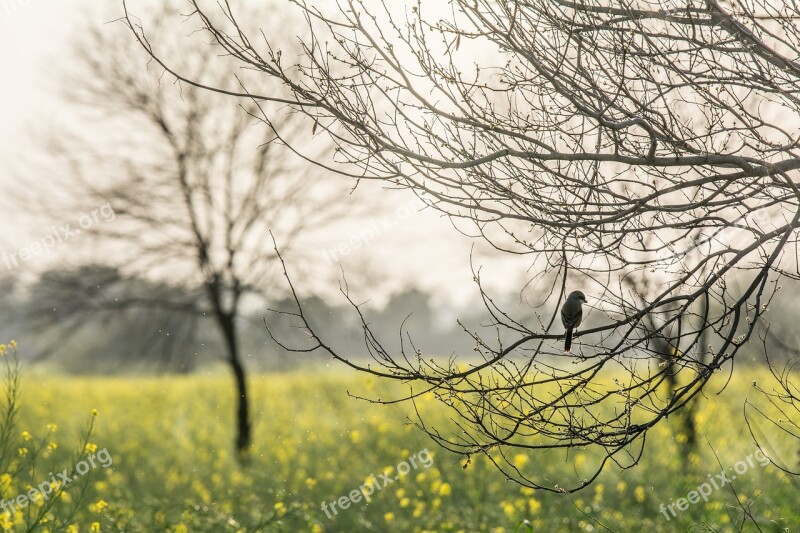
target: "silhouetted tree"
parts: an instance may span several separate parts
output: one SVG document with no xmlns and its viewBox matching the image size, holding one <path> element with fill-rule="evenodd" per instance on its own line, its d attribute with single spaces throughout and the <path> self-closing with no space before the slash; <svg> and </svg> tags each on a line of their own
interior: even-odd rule
<svg viewBox="0 0 800 533">
<path fill-rule="evenodd" d="M 102 312 L 148 306 L 154 309 L 182 310 L 189 314 L 188 325 L 199 316 L 212 317 L 220 334 L 226 359 L 234 375 L 236 388 L 236 450 L 243 451 L 252 443 L 246 374 L 240 346 L 239 321 L 249 296 L 253 305 L 261 305 L 269 297 L 278 298 L 274 254 L 270 229 L 285 246 L 291 246 L 302 233 L 336 218 L 345 209 L 333 183 L 324 179 L 325 173 L 276 148 L 281 141 L 270 127 L 264 128 L 255 118 L 261 111 L 252 99 L 230 100 L 224 96 L 189 85 L 165 83 L 160 70 L 148 66 L 148 58 L 118 23 L 89 29 L 79 39 L 76 55 L 84 67 L 64 83 L 71 101 L 83 104 L 85 122 L 93 120 L 104 129 L 89 129 L 51 139 L 49 147 L 61 168 L 60 195 L 47 196 L 51 213 L 75 211 L 77 206 L 105 206 L 114 212 L 113 222 L 91 226 L 92 244 L 97 252 L 87 261 L 106 266 L 122 281 L 131 276 L 156 280 L 174 288 L 140 295 L 118 290 L 111 281 L 97 286 L 103 294 L 77 301 Z M 198 80 L 236 90 L 235 70 L 218 65 L 213 69 L 207 68 L 219 51 L 200 45 L 190 50 L 182 50 L 173 57 Z M 307 129 L 299 116 L 285 113 L 274 122 L 290 139 Z M 154 14 L 158 22 L 178 14 L 178 10 L 164 6 Z M 317 142 L 312 150 L 319 156 L 330 144 Z M 185 350 L 177 339 L 164 349 Z M 166 31 L 160 43 L 169 43 Z"/>
<path fill-rule="evenodd" d="M 332 349 L 309 321 L 299 298 L 293 316 L 312 338 L 301 350 L 320 350 L 364 372 L 412 384 L 408 402 L 428 391 L 452 410 L 453 428 L 430 428 L 420 416 L 419 425 L 441 445 L 466 457 L 484 453 L 510 478 L 528 486 L 558 491 L 577 490 L 594 481 L 609 460 L 628 468 L 639 460 L 647 432 L 691 401 L 749 342 L 782 278 L 797 280 L 797 229 L 800 225 L 800 140 L 795 129 L 800 120 L 800 12 L 794 3 L 732 0 L 644 1 L 559 0 L 540 2 L 455 1 L 439 12 L 421 1 L 402 4 L 341 0 L 332 5 L 293 1 L 306 23 L 300 56 L 283 51 L 267 26 L 259 33 L 246 31 L 233 5 L 192 0 L 192 21 L 244 70 L 282 83 L 283 92 L 259 91 L 252 83 L 234 91 L 266 106 L 278 101 L 301 113 L 337 144 L 337 161 L 361 170 L 354 174 L 412 190 L 429 205 L 475 231 L 499 250 L 531 257 L 532 286 L 541 293 L 539 323 L 524 323 L 498 308 L 482 290 L 492 320 L 488 334 L 471 331 L 478 358 L 432 359 L 409 343 L 397 351 L 385 349 L 354 300 L 374 362 L 363 365 Z M 521 470 L 508 458 L 513 452 L 595 448 L 602 457 L 567 486 L 538 478 L 535 470 Z M 554 330 L 561 301 L 570 290 L 581 288 L 590 300 L 572 355 L 562 353 L 562 332 Z M 128 15 L 129 28 L 152 59 L 184 84 L 203 83 L 149 40 L 149 30 Z M 645 275 L 654 290 L 640 295 L 624 279 Z M 657 394 L 666 380 L 676 388 L 668 395 Z M 273 126 L 280 115 L 265 113 L 264 122 Z"/>
</svg>

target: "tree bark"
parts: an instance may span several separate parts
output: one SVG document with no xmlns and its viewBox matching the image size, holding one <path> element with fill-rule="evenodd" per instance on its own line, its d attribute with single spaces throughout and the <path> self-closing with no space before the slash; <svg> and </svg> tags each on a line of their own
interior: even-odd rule
<svg viewBox="0 0 800 533">
<path fill-rule="evenodd" d="M 237 424 L 236 451 L 240 454 L 246 451 L 251 443 L 251 427 L 249 417 L 249 406 L 247 392 L 246 374 L 240 358 L 236 329 L 233 315 L 225 314 L 220 316 L 220 324 L 228 353 L 228 361 L 233 372 L 236 384 L 237 398 L 236 416 Z"/>
</svg>

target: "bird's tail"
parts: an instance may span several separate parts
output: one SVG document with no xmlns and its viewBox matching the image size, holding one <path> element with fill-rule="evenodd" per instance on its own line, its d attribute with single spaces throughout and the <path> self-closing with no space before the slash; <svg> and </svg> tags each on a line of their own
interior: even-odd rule
<svg viewBox="0 0 800 533">
<path fill-rule="evenodd" d="M 566 332 L 565 344 L 564 348 L 565 352 L 570 352 L 571 350 L 571 345 L 573 332 L 573 328 L 568 328 Z"/>
</svg>

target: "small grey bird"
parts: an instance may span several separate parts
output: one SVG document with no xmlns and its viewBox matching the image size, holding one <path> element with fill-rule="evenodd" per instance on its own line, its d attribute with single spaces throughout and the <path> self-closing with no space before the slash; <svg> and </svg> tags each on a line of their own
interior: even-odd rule
<svg viewBox="0 0 800 533">
<path fill-rule="evenodd" d="M 570 352 L 573 330 L 581 324 L 583 315 L 582 310 L 582 304 L 586 302 L 585 294 L 580 291 L 572 291 L 561 308 L 561 320 L 566 330 L 565 347 L 565 352 Z"/>
</svg>

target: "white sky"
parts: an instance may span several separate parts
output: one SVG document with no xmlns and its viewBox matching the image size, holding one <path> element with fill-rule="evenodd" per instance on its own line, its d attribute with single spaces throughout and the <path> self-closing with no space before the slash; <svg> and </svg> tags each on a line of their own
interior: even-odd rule
<svg viewBox="0 0 800 533">
<path fill-rule="evenodd" d="M 111 19 L 108 9 L 122 4 L 114 0 L 102 4 L 85 0 L 0 0 L 0 65 L 2 76 L 0 87 L 0 205 L 5 206 L 11 176 L 23 174 L 22 159 L 38 157 L 35 130 L 45 128 L 58 130 L 58 124 L 77 120 L 58 100 L 59 69 L 68 69 L 74 58 L 69 57 L 69 42 L 79 33 L 88 13 L 92 23 L 101 24 Z M 390 293 L 413 285 L 432 293 L 439 302 L 460 306 L 471 305 L 477 295 L 469 267 L 469 255 L 472 242 L 455 231 L 448 220 L 433 212 L 418 213 L 402 218 L 395 215 L 395 209 L 408 203 L 413 197 L 407 192 L 387 192 L 372 188 L 377 201 L 388 200 L 392 206 L 386 214 L 395 221 L 390 229 L 383 232 L 367 246 L 362 246 L 340 259 L 348 277 L 359 280 L 366 264 L 377 289 L 367 293 L 379 302 Z M 508 260 L 485 262 L 482 274 L 490 288 L 515 292 L 522 286 L 528 261 L 513 258 Z M 46 229 L 38 227 L 26 217 L 6 217 L 0 235 L 0 252 L 11 252 L 46 234 Z M 365 229 L 363 221 L 345 221 L 325 230 L 323 248 L 332 249 Z M 338 265 L 329 263 L 327 267 L 328 281 L 337 277 L 340 271 Z M 34 268 L 38 258 L 30 260 Z"/>
</svg>

